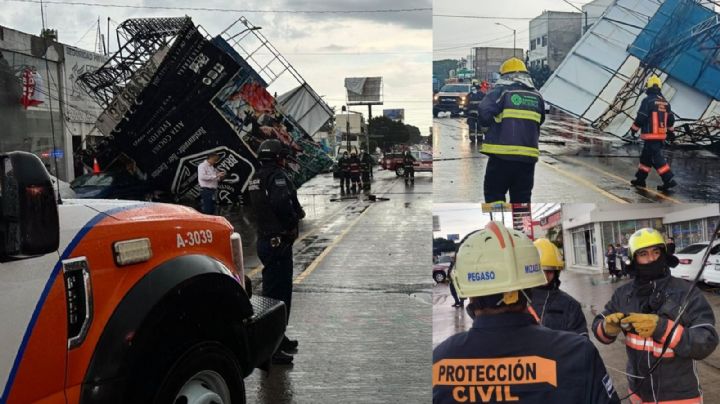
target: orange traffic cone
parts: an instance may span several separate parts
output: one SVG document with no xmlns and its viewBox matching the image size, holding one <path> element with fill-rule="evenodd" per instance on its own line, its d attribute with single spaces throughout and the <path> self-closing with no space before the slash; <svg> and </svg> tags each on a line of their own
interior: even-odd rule
<svg viewBox="0 0 720 404">
<path fill-rule="evenodd" d="M 94 158 L 93 163 L 93 173 L 96 174 L 100 173 L 101 171 L 100 167 L 96 158 Z"/>
</svg>

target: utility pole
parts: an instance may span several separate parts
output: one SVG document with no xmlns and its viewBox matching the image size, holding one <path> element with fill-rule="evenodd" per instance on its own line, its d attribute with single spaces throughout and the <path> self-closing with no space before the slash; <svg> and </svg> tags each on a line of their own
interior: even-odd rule
<svg viewBox="0 0 720 404">
<path fill-rule="evenodd" d="M 515 58 L 516 54 L 516 30 L 504 24 L 496 22 L 495 24 L 501 26 L 502 26 L 512 31 L 513 33 L 513 55 Z"/>
</svg>

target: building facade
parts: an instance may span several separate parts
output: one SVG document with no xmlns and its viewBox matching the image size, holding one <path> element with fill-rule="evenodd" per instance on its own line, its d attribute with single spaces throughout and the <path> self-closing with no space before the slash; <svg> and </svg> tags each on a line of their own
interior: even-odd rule
<svg viewBox="0 0 720 404">
<path fill-rule="evenodd" d="M 475 74 L 475 78 L 480 81 L 485 80 L 489 82 L 495 82 L 499 77 L 499 70 L 503 62 L 512 57 L 524 59 L 524 53 L 522 49 L 486 47 L 477 47 L 471 49 L 471 53 L 470 57 L 472 65 L 471 69 L 473 69 Z"/>
<path fill-rule="evenodd" d="M 583 13 L 544 11 L 542 14 L 529 22 L 529 35 L 530 39 L 528 57 L 529 67 L 540 68 L 545 65 L 552 71 L 556 69 L 575 44 L 581 38 L 583 19 Z"/>
<path fill-rule="evenodd" d="M 662 231 L 666 237 L 674 237 L 677 251 L 693 243 L 708 240 L 720 217 L 717 205 L 684 204 L 680 205 L 652 205 L 640 204 L 622 205 L 564 204 L 562 211 L 563 236 L 566 265 L 570 268 L 588 270 L 600 273 L 607 267 L 605 260 L 605 252 L 609 244 L 627 246 L 628 239 L 636 230 L 646 227 L 651 227 Z"/>
<path fill-rule="evenodd" d="M 100 66 L 106 61 L 105 56 L 79 49 L 37 36 L 0 26 L 0 120 L 3 124 L 3 135 L 0 139 L 0 152 L 22 150 L 38 155 L 52 174 L 63 180 L 69 181 L 83 172 L 75 163 L 73 151 L 82 148 L 87 137 L 97 133 L 94 129 L 95 122 L 101 111 L 99 106 L 78 87 L 76 80 L 80 74 Z"/>
</svg>

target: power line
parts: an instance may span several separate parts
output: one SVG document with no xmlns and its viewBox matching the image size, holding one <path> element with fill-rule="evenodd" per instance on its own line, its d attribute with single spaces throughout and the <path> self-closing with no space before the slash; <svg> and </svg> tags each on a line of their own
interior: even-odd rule
<svg viewBox="0 0 720 404">
<path fill-rule="evenodd" d="M 453 18 L 476 19 L 499 20 L 521 20 L 525 21 L 540 18 L 542 15 L 531 17 L 517 17 L 495 16 L 487 16 L 465 15 L 433 14 L 433 17 Z M 582 14 L 578 12 L 575 12 L 576 16 L 570 17 L 548 17 L 542 19 L 544 20 L 572 20 L 579 19 Z M 553 12 L 556 13 L 572 13 L 570 12 Z M 13 1 L 20 1 L 18 0 L 10 0 Z"/>
<path fill-rule="evenodd" d="M 432 7 L 418 8 L 381 9 L 365 10 L 287 10 L 238 9 L 220 8 L 198 7 L 178 7 L 160 6 L 138 5 L 106 4 L 87 2 L 54 1 L 32 0 L 4 0 L 13 2 L 26 3 L 42 3 L 46 5 L 51 4 L 77 6 L 90 6 L 112 8 L 141 9 L 164 10 L 191 11 L 224 12 L 255 13 L 291 13 L 314 14 L 370 14 L 391 13 L 431 11 Z"/>
</svg>

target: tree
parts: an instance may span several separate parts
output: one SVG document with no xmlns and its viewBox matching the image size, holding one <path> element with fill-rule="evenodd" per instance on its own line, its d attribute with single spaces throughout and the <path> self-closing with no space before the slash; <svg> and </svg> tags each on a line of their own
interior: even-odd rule
<svg viewBox="0 0 720 404">
<path fill-rule="evenodd" d="M 437 253 L 450 252 L 456 252 L 456 246 L 455 242 L 451 241 L 444 238 L 433 238 L 433 251 Z"/>
<path fill-rule="evenodd" d="M 433 75 L 439 79 L 442 83 L 445 79 L 449 78 L 449 71 L 457 68 L 459 61 L 455 59 L 445 59 L 443 60 L 433 61 Z"/>
<path fill-rule="evenodd" d="M 370 134 L 373 136 L 383 137 L 376 142 L 383 147 L 386 148 L 399 144 L 416 144 L 424 141 L 419 128 L 412 125 L 408 125 L 401 122 L 395 121 L 383 116 L 372 117 L 369 123 Z"/>
<path fill-rule="evenodd" d="M 532 78 L 536 88 L 539 89 L 543 86 L 552 73 L 552 72 L 546 64 L 541 67 L 529 67 L 529 73 Z"/>
</svg>

